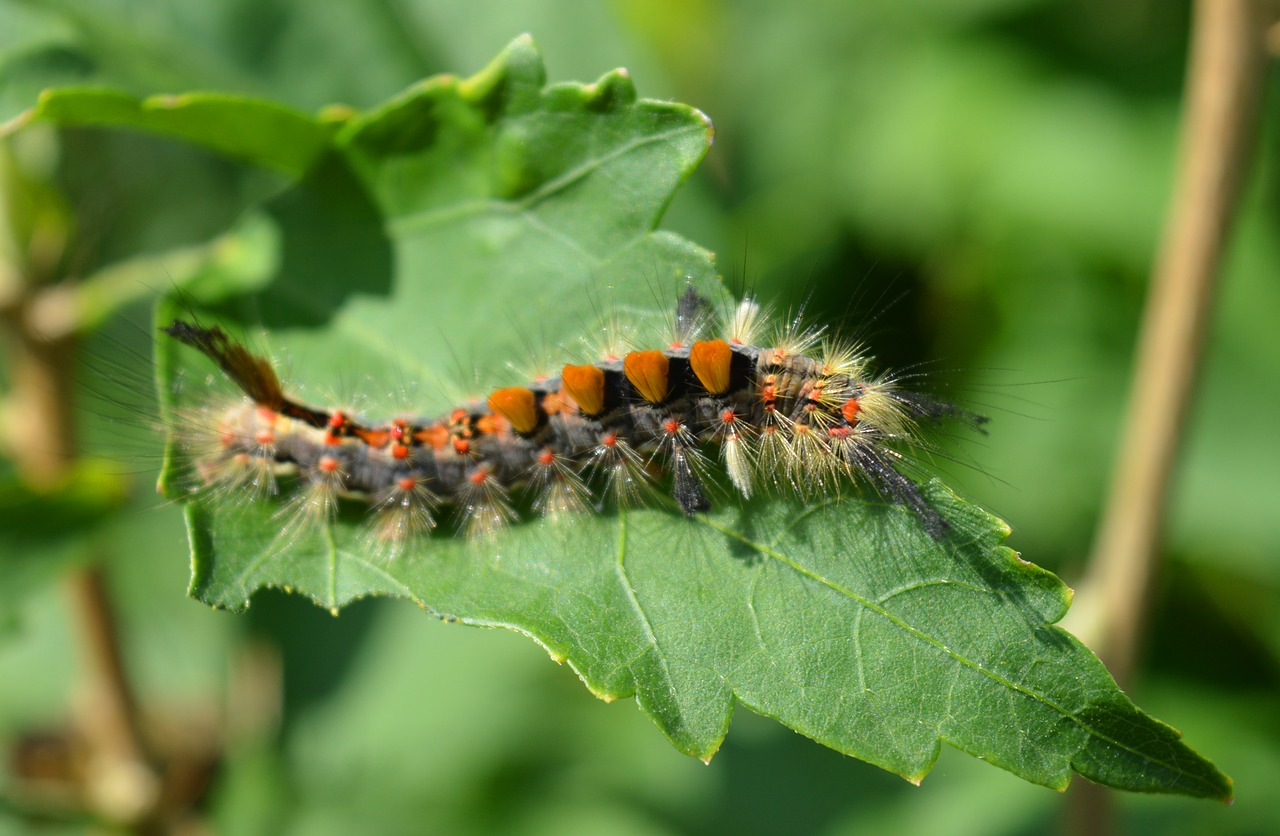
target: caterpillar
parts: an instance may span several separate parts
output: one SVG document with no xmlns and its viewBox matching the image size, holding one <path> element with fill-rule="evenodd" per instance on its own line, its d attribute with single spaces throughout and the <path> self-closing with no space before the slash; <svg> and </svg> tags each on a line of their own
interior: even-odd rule
<svg viewBox="0 0 1280 836">
<path fill-rule="evenodd" d="M 979 428 L 986 418 L 902 387 L 891 375 L 872 373 L 868 356 L 855 345 L 826 338 L 824 329 L 804 325 L 800 316 L 786 323 L 772 341 L 761 340 L 769 318 L 758 302 L 747 297 L 720 318 L 705 298 L 690 286 L 678 299 L 667 345 L 659 349 L 604 350 L 594 362 L 563 365 L 559 374 L 492 391 L 486 398 L 433 419 L 402 417 L 371 423 L 345 410 L 316 407 L 290 398 L 271 363 L 219 329 L 176 318 L 163 332 L 211 359 L 244 397 L 215 416 L 216 444 L 195 463 L 202 482 L 233 495 L 258 498 L 279 492 L 277 476 L 296 471 L 303 490 L 294 501 L 308 519 L 333 518 L 340 499 L 357 499 L 369 504 L 376 541 L 394 549 L 430 532 L 451 505 L 459 528 L 470 534 L 490 532 L 522 519 L 521 506 L 550 517 L 639 502 L 666 476 L 677 509 L 691 516 L 711 509 L 717 459 L 734 490 L 744 498 L 769 489 L 807 498 L 857 486 L 911 509 L 931 536 L 943 538 L 948 526 L 903 471 L 912 468 L 911 451 L 929 450 L 921 426 L 959 419 Z"/>
</svg>

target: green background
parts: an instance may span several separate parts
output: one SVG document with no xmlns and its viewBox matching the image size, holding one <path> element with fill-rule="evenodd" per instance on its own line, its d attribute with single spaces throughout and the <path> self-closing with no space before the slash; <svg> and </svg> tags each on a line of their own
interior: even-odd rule
<svg viewBox="0 0 1280 836">
<path fill-rule="evenodd" d="M 137 94 L 207 89 L 242 92 L 312 111 L 335 102 L 370 108 L 426 74 L 477 71 L 520 31 L 534 34 L 553 80 L 592 80 L 619 64 L 630 69 L 641 95 L 693 103 L 716 122 L 717 143 L 662 224 L 717 252 L 721 272 L 786 305 L 806 299 L 815 317 L 863 332 L 886 365 L 936 371 L 931 384 L 993 415 L 990 438 L 961 448 L 978 467 L 945 466 L 947 481 L 1013 525 L 1012 546 L 1074 585 L 1081 575 L 1112 460 L 1147 273 L 1169 191 L 1189 15 L 1183 3 L 1003 0 L 887 2 L 521 2 L 486 5 L 436 2 L 12 2 L 0 2 L 0 122 L 17 114 L 47 85 L 106 84 Z M 139 689 L 163 711 L 216 714 L 237 703 L 253 659 L 283 672 L 280 721 L 234 732 L 208 807 L 213 822 L 229 830 L 566 831 L 658 833 L 900 830 L 1038 832 L 1062 816 L 1063 798 L 949 750 L 920 790 L 742 711 L 710 768 L 676 753 L 627 700 L 605 707 L 522 636 L 441 625 L 403 602 L 359 602 L 336 619 L 301 599 L 266 592 L 242 617 L 211 611 L 184 597 L 187 563 L 180 513 L 148 495 L 157 447 L 109 422 L 89 420 L 89 440 L 136 470 L 133 507 L 96 526 L 69 550 L 106 559 Z M 1280 776 L 1280 615 L 1274 480 L 1280 449 L 1273 429 L 1280 355 L 1270 327 L 1279 306 L 1273 91 L 1246 202 L 1231 250 L 1169 518 L 1165 563 L 1135 702 L 1174 725 L 1237 781 L 1234 808 L 1174 798 L 1119 797 L 1125 824 L 1169 832 L 1259 832 L 1280 813 L 1267 800 Z M 77 276 L 210 239 L 281 181 L 176 144 L 131 135 L 66 131 L 55 171 L 80 231 L 65 272 Z M 38 590 L 10 611 L 0 654 L 0 741 L 59 722 L 73 693 L 76 660 L 56 586 Z M 170 281 L 157 270 L 135 274 L 131 316 L 107 322 L 93 348 L 103 363 L 135 367 L 138 389 L 147 381 L 146 296 Z"/>
</svg>

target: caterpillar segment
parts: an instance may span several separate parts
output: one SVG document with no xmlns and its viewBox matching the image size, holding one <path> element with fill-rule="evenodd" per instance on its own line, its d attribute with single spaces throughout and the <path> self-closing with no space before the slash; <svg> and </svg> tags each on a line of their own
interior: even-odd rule
<svg viewBox="0 0 1280 836">
<path fill-rule="evenodd" d="M 370 538 L 394 548 L 431 532 L 448 505 L 462 531 L 483 535 L 520 519 L 512 494 L 526 495 L 528 507 L 548 517 L 579 513 L 610 503 L 639 503 L 665 475 L 677 505 L 688 516 L 711 509 L 709 485 L 716 457 L 734 488 L 745 498 L 767 488 L 808 498 L 837 493 L 849 482 L 871 487 L 886 499 L 909 507 L 936 538 L 947 526 L 900 468 L 907 464 L 899 451 L 917 446 L 916 425 L 955 418 L 984 419 L 913 393 L 904 395 L 889 378 L 871 376 L 860 351 L 828 341 L 810 357 L 822 334 L 790 324 L 773 344 L 753 346 L 763 320 L 760 306 L 748 298 L 728 316 L 723 336 L 699 340 L 712 324 L 709 303 L 690 290 L 678 302 L 672 338 L 665 349 L 632 351 L 591 364 L 565 364 L 559 376 L 493 391 L 482 404 L 456 409 L 437 419 L 398 418 L 384 423 L 367 423 L 351 413 L 303 404 L 288 397 L 270 363 L 229 338 L 221 329 L 176 320 L 164 332 L 209 357 L 244 394 L 243 401 L 216 416 L 218 444 L 195 464 L 201 481 L 253 500 L 279 491 L 277 476 L 292 468 L 303 485 L 284 510 L 305 521 L 334 518 L 341 497 L 367 501 L 373 516 Z"/>
</svg>

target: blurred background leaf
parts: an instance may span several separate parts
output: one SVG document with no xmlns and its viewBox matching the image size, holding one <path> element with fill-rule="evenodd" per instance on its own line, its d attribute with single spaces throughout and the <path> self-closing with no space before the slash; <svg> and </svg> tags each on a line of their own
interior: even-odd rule
<svg viewBox="0 0 1280 836">
<path fill-rule="evenodd" d="M 948 466 L 948 480 L 1013 524 L 1011 545 L 1072 583 L 1087 552 L 1110 466 L 1148 267 L 1170 181 L 1188 22 L 1187 3 L 1086 0 L 918 0 L 902 3 L 627 0 L 588 4 L 522 0 L 481 16 L 466 2 L 194 0 L 0 0 L 0 121 L 15 117 L 48 85 L 103 84 L 139 95 L 214 90 L 262 96 L 308 113 L 335 102 L 363 109 L 430 73 L 476 71 L 519 31 L 535 34 L 554 80 L 590 79 L 623 64 L 645 95 L 691 102 L 717 122 L 718 144 L 663 223 L 718 253 L 722 271 L 785 303 L 809 298 L 813 315 L 866 331 L 877 354 L 896 369 L 927 362 L 933 387 L 961 393 L 994 416 L 990 441 L 960 451 L 978 467 Z M 1040 832 L 1060 816 L 1062 799 L 948 750 L 920 790 L 739 711 L 726 746 L 709 769 L 672 752 L 628 701 L 605 708 L 521 637 L 437 625 L 403 603 L 362 603 L 336 620 L 302 600 L 269 594 L 238 620 L 184 599 L 187 549 L 174 508 L 120 513 L 93 527 L 123 612 L 125 639 L 141 689 L 160 707 L 243 705 L 245 683 L 280 681 L 284 713 L 229 733 L 228 760 L 211 794 L 209 816 L 226 830 L 349 829 L 551 832 L 570 828 L 642 833 L 898 830 Z M 1118 798 L 1126 829 L 1172 833 L 1265 833 L 1279 815 L 1269 790 L 1280 778 L 1280 516 L 1273 509 L 1280 440 L 1272 430 L 1280 356 L 1272 321 L 1279 307 L 1276 90 L 1271 90 L 1254 177 L 1233 243 L 1165 544 L 1169 558 L 1135 700 L 1176 725 L 1237 780 L 1234 808 L 1163 798 Z M 223 236 L 251 205 L 283 188 L 283 178 L 158 139 L 77 128 L 55 136 L 56 178 L 76 231 L 59 272 L 84 277 Z M 0 652 L 0 734 L 6 744 L 65 715 L 74 665 L 60 600 L 46 591 L 28 599 Z M 146 369 L 146 306 L 138 301 L 90 338 L 93 353 Z M 131 454 L 136 443 L 116 424 L 85 433 Z M 136 504 L 154 506 L 147 476 L 137 478 Z M 174 281 L 162 271 L 143 282 L 159 292 Z"/>
</svg>

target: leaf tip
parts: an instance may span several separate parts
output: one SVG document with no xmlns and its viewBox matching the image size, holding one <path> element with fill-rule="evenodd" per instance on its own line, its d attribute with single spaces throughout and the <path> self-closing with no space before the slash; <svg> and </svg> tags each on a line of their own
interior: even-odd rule
<svg viewBox="0 0 1280 836">
<path fill-rule="evenodd" d="M 147 110 L 174 110 L 190 103 L 192 97 L 188 95 L 160 94 L 148 98 L 143 101 L 141 105 L 142 109 Z"/>
<path fill-rule="evenodd" d="M 700 120 L 704 124 L 706 133 L 706 144 L 708 148 L 715 142 L 716 130 L 713 121 L 706 113 L 696 108 L 691 108 L 694 117 Z"/>
<path fill-rule="evenodd" d="M 337 125 L 343 124 L 358 116 L 358 111 L 353 107 L 343 103 L 331 103 L 322 107 L 317 115 L 318 120 L 323 123 Z"/>
<path fill-rule="evenodd" d="M 633 81 L 628 70 L 624 68 L 618 68 L 607 73 L 594 83 L 583 87 L 587 108 L 598 111 L 606 111 L 621 108 L 635 103 L 637 96 Z"/>
</svg>

